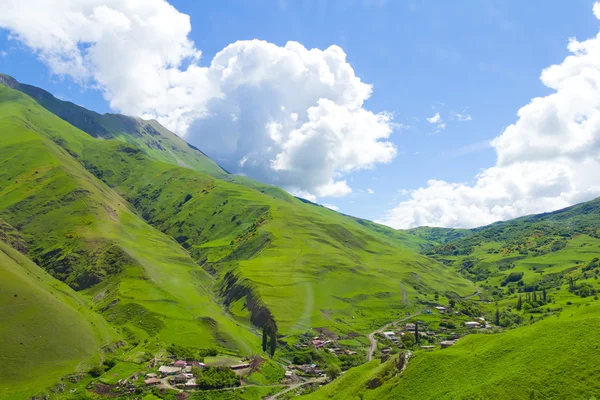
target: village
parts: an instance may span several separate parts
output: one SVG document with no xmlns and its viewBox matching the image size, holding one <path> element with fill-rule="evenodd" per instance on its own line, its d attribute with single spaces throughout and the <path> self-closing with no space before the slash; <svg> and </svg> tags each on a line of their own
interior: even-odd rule
<svg viewBox="0 0 600 400">
<path fill-rule="evenodd" d="M 277 372 L 270 377 L 267 387 L 296 388 L 312 384 L 319 385 L 353 367 L 360 365 L 374 357 L 379 357 L 383 360 L 402 351 L 408 352 L 442 350 L 453 345 L 466 334 L 487 330 L 494 327 L 483 317 L 472 318 L 447 306 L 431 305 L 402 319 L 388 324 L 371 333 L 368 338 L 357 333 L 337 334 L 325 328 L 314 328 L 299 336 L 296 342 L 280 350 L 279 357 L 269 360 L 258 356 L 239 358 L 228 356 L 203 357 L 177 356 L 177 351 L 154 357 L 146 366 L 144 371 L 138 371 L 110 386 L 97 381 L 95 388 L 96 393 L 138 393 L 145 390 L 174 390 L 181 393 L 197 390 L 230 390 L 256 384 L 251 377 L 260 372 L 263 365 L 268 362 Z M 331 371 L 332 365 L 339 370 L 334 375 Z M 180 346 L 179 351 L 194 349 Z M 370 342 L 367 352 L 367 338 Z"/>
</svg>

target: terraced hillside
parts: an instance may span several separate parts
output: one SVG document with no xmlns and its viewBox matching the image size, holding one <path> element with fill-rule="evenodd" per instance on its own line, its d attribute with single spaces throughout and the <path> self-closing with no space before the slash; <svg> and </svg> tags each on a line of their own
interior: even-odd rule
<svg viewBox="0 0 600 400">
<path fill-rule="evenodd" d="M 102 352 L 101 348 L 118 339 L 117 335 L 101 317 L 89 310 L 89 304 L 66 285 L 51 277 L 23 254 L 27 249 L 24 241 L 16 230 L 0 219 L 0 307 L 0 359 L 3 367 L 0 371 L 0 399 L 24 399 L 34 395 L 58 381 L 62 376 L 77 372 L 86 371 L 90 367 L 99 363 Z"/>
<path fill-rule="evenodd" d="M 248 351 L 260 341 L 249 330 L 273 317 L 283 335 L 295 333 L 317 326 L 364 332 L 410 307 L 416 293 L 433 296 L 435 292 L 465 295 L 475 290 L 467 281 L 440 264 L 406 249 L 419 247 L 423 239 L 335 213 L 331 210 L 302 202 L 278 189 L 244 179 L 220 180 L 193 169 L 181 167 L 128 140 L 94 138 L 48 112 L 28 96 L 5 87 L 1 91 L 3 134 L 0 214 L 25 234 L 33 257 L 52 274 L 90 295 L 110 321 L 124 322 L 120 315 L 144 315 L 143 320 L 130 319 L 123 326 L 126 334 L 140 338 L 157 335 L 163 340 L 191 340 L 202 345 L 218 344 Z M 224 314 L 217 304 L 223 304 L 234 318 Z"/>
</svg>

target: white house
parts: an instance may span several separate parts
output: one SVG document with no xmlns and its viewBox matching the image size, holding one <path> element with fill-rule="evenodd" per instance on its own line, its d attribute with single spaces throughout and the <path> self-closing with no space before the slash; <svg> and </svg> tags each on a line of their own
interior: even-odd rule
<svg viewBox="0 0 600 400">
<path fill-rule="evenodd" d="M 478 328 L 480 326 L 480 322 L 470 321 L 469 322 L 465 322 L 465 326 L 468 328 Z"/>
</svg>

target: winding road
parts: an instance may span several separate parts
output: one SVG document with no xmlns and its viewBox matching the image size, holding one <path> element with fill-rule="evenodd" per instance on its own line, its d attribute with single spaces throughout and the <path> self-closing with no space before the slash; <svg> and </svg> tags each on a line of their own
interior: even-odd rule
<svg viewBox="0 0 600 400">
<path fill-rule="evenodd" d="M 273 400 L 286 393 L 296 389 L 302 386 L 313 383 L 319 383 L 324 382 L 326 381 L 326 377 L 319 377 L 321 378 L 316 378 L 308 380 L 307 381 L 289 385 L 288 388 L 271 396 L 266 399 L 268 400 Z"/>
<path fill-rule="evenodd" d="M 371 361 L 374 352 L 377 346 L 377 342 L 375 338 L 375 334 L 381 333 L 393 325 L 410 319 L 420 314 L 419 312 L 409 316 L 389 323 L 383 326 L 369 334 L 368 337 L 370 344 L 369 350 L 367 356 L 367 361 Z"/>
</svg>

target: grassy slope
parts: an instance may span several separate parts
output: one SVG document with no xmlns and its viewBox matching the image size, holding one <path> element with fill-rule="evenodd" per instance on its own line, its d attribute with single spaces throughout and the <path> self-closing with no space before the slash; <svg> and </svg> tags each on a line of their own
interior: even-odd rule
<svg viewBox="0 0 600 400">
<path fill-rule="evenodd" d="M 598 339 L 600 332 L 600 303 L 587 301 L 571 313 L 564 312 L 558 317 L 552 317 L 528 326 L 494 335 L 471 335 L 461 339 L 457 345 L 447 349 L 430 352 L 421 352 L 411 361 L 402 376 L 397 376 L 375 390 L 366 389 L 367 380 L 378 375 L 378 369 L 384 369 L 377 360 L 353 370 L 339 380 L 307 397 L 311 399 L 333 398 L 338 399 L 483 399 L 587 399 L 600 394 L 600 382 L 595 378 L 600 371 L 597 361 Z"/>
<path fill-rule="evenodd" d="M 121 192 L 151 224 L 178 240 L 198 262 L 218 276 L 232 270 L 251 281 L 284 333 L 296 333 L 315 326 L 335 326 L 339 329 L 364 331 L 394 316 L 410 305 L 402 303 L 404 289 L 411 301 L 418 290 L 426 293 L 454 291 L 464 295 L 473 291 L 472 286 L 458 276 L 427 258 L 407 250 L 407 246 L 417 247 L 418 240 L 404 233 L 403 241 L 383 235 L 351 218 L 346 217 L 325 208 L 306 204 L 282 193 L 260 192 L 241 185 L 219 180 L 188 170 L 154 162 L 139 155 L 129 158 L 120 156 L 118 143 L 113 143 L 111 148 L 88 147 L 83 155 L 96 174 Z M 248 316 L 241 303 L 231 308 L 241 321 L 247 321 Z"/>
<path fill-rule="evenodd" d="M 578 285 L 586 284 L 600 292 L 598 262 L 593 261 L 600 256 L 600 199 L 554 212 L 529 216 L 476 229 L 458 239 L 438 242 L 438 246 L 424 251 L 476 280 L 486 291 L 481 295 L 495 302 L 479 304 L 492 316 L 497 307 L 505 313 L 537 322 L 495 335 L 468 335 L 451 348 L 430 352 L 419 352 L 402 377 L 391 380 L 377 390 L 366 390 L 366 382 L 377 374 L 378 362 L 364 366 L 314 394 L 309 398 L 399 398 L 473 399 L 496 398 L 518 399 L 523 398 L 591 398 L 600 394 L 600 385 L 594 377 L 599 371 L 596 355 L 600 330 L 600 304 L 592 295 L 582 298 L 568 291 L 568 278 L 574 278 Z M 541 287 L 546 288 L 552 303 L 531 312 L 514 310 L 518 296 L 525 298 L 524 290 L 537 290 L 540 296 Z M 501 284 L 507 275 L 514 272 L 523 273 L 523 286 L 512 283 L 505 286 Z M 446 238 L 444 231 L 432 232 Z M 422 233 L 431 234 L 430 228 L 424 228 Z M 507 292 L 512 286 L 514 294 Z"/>
<path fill-rule="evenodd" d="M 100 284 L 89 290 L 102 309 L 115 299 L 121 299 L 120 303 L 108 311 L 108 316 L 116 324 L 126 328 L 129 336 L 143 339 L 149 335 L 158 337 L 165 342 L 191 343 L 203 347 L 221 344 L 249 351 L 258 339 L 223 314 L 206 289 L 211 279 L 174 240 L 152 228 L 134 213 L 123 199 L 82 167 L 80 163 L 59 145 L 67 142 L 81 149 L 85 141 L 110 142 L 92 138 L 43 109 L 29 97 L 0 85 L 0 215 L 23 233 L 30 247 L 30 252 L 40 265 L 75 287 L 83 288 L 100 280 Z M 114 264 L 113 255 L 120 263 Z"/>
<path fill-rule="evenodd" d="M 43 126 L 57 124 L 57 129 L 45 130 L 43 135 L 36 135 L 36 140 L 46 140 L 52 149 L 57 143 L 128 200 L 145 219 L 161 231 L 177 239 L 200 264 L 220 278 L 226 271 L 233 270 L 249 281 L 274 315 L 283 333 L 293 333 L 317 326 L 333 326 L 339 329 L 365 331 L 395 316 L 409 306 L 417 291 L 425 293 L 452 291 L 464 295 L 474 290 L 466 281 L 427 258 L 405 250 L 409 247 L 417 248 L 422 239 L 341 215 L 324 208 L 302 203 L 278 189 L 258 184 L 238 184 L 216 179 L 193 170 L 158 161 L 121 141 L 97 139 L 76 130 L 39 109 L 36 113 L 37 122 Z M 186 253 L 172 243 L 161 243 L 165 237 L 146 227 L 116 196 L 108 202 L 113 211 L 93 221 L 85 231 L 95 241 L 99 236 L 116 242 L 143 267 L 152 280 L 128 278 L 120 285 L 121 298 L 144 299 L 144 307 L 160 314 L 176 314 L 186 323 L 168 322 L 163 330 L 171 330 L 170 338 L 190 323 L 188 312 L 193 306 L 215 320 L 219 319 L 206 300 L 199 300 L 197 292 L 200 285 L 210 286 L 209 277 L 190 263 Z M 230 307 L 240 325 L 248 326 L 249 316 L 242 299 L 233 302 Z M 154 285 L 167 290 L 168 294 L 155 295 L 175 302 L 160 301 L 146 294 Z M 20 143 L 8 151 L 32 151 Z M 212 320 L 202 320 L 200 326 L 209 326 Z M 98 191 L 113 194 L 105 185 Z M 403 304 L 403 291 L 410 303 Z M 103 292 L 96 288 L 91 294 L 97 295 Z M 16 92 L 9 91 L 7 95 L 18 97 Z M 201 337 L 185 335 L 201 342 Z M 23 96 L 19 102 L 31 101 Z M 193 197 L 185 202 L 187 193 Z M 25 118 L 32 118 L 31 112 Z"/>
<path fill-rule="evenodd" d="M 26 257 L 0 240 L 0 324 L 0 360 L 2 364 L 0 371 L 0 398 L 4 399 L 27 398 L 38 393 L 67 374 L 87 369 L 100 361 L 100 348 L 116 338 L 116 334 L 103 319 L 88 309 L 89 305 L 68 286 L 51 277 Z"/>
</svg>

